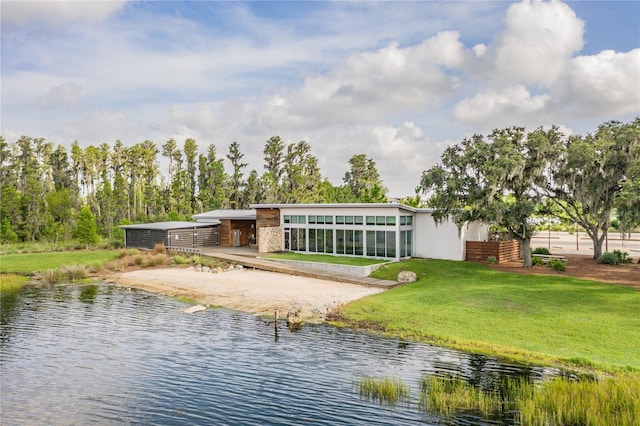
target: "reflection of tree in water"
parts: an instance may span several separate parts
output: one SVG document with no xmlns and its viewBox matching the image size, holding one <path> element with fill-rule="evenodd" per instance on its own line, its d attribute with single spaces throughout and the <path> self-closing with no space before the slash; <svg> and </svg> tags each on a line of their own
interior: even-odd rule
<svg viewBox="0 0 640 426">
<path fill-rule="evenodd" d="M 21 307 L 22 295 L 24 293 L 27 286 L 23 286 L 22 288 L 15 290 L 2 292 L 0 299 L 0 344 L 3 344 L 9 341 L 10 337 L 11 326 L 18 314 Z"/>
<path fill-rule="evenodd" d="M 80 294 L 78 299 L 82 302 L 87 303 L 93 304 L 98 293 L 99 287 L 96 285 L 86 285 L 81 288 Z"/>
</svg>

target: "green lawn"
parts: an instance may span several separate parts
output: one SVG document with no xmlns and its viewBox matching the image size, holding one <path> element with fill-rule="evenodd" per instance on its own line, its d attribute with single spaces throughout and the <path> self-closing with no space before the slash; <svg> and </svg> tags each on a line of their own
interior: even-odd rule
<svg viewBox="0 0 640 426">
<path fill-rule="evenodd" d="M 287 260 L 302 261 L 335 264 L 357 266 L 367 266 L 386 262 L 389 260 L 379 259 L 372 259 L 359 257 L 337 256 L 322 254 L 310 254 L 290 252 L 285 252 L 283 253 L 275 253 L 263 255 L 264 258 L 273 258 Z"/>
<path fill-rule="evenodd" d="M 119 253 L 119 250 L 110 250 L 106 251 L 77 251 L 59 252 L 37 253 L 0 255 L 0 273 L 12 273 L 23 274 L 53 269 L 63 265 L 80 264 L 88 265 L 97 262 L 107 262 L 116 259 Z"/>
<path fill-rule="evenodd" d="M 640 291 L 627 287 L 562 277 L 511 274 L 495 271 L 485 266 L 473 263 L 429 260 L 410 260 L 383 266 L 371 276 L 393 280 L 402 269 L 417 272 L 419 281 L 356 301 L 346 306 L 342 312 L 344 323 L 378 329 L 393 335 L 421 340 L 458 348 L 507 356 L 518 359 L 549 363 L 558 362 L 599 367 L 612 370 L 629 367 L 640 371 Z"/>
</svg>

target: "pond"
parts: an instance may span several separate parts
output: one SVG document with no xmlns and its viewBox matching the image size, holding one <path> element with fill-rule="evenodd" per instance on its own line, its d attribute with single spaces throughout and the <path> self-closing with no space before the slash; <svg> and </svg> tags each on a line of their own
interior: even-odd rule
<svg viewBox="0 0 640 426">
<path fill-rule="evenodd" d="M 146 292 L 105 285 L 26 285 L 17 293 L 2 294 L 0 341 L 0 411 L 3 425 L 50 424 L 164 424 L 301 425 L 375 424 L 396 425 L 421 424 L 502 424 L 505 420 L 481 420 L 470 414 L 445 421 L 418 408 L 419 380 L 422 375 L 450 373 L 459 375 L 476 385 L 491 384 L 499 375 L 524 375 L 539 380 L 558 373 L 555 369 L 505 364 L 491 358 L 324 325 L 307 325 L 298 330 L 289 330 L 284 322 L 275 327 L 272 320 L 226 309 L 211 309 L 191 315 L 179 312 L 188 305 L 180 301 Z M 391 408 L 358 396 L 358 382 L 363 376 L 400 378 L 411 386 L 411 404 L 401 404 Z"/>
</svg>

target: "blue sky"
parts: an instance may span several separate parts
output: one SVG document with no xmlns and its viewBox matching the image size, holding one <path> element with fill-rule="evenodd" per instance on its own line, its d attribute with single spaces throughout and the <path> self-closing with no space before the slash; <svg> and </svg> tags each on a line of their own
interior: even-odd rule
<svg viewBox="0 0 640 426">
<path fill-rule="evenodd" d="M 556 124 L 569 133 L 587 134 L 609 119 L 628 121 L 640 115 L 640 2 L 575 1 L 331 2 L 268 2 L 159 1 L 141 2 L 112 1 L 2 1 L 1 134 L 10 142 L 25 134 L 68 146 L 76 139 L 83 146 L 121 140 L 127 145 L 149 139 L 159 146 L 168 139 L 195 138 L 203 153 L 212 142 L 223 156 L 231 142 L 238 141 L 251 167 L 262 173 L 264 141 L 277 134 L 287 142 L 308 140 L 324 174 L 339 185 L 352 155 L 364 153 L 375 160 L 392 196 L 411 195 L 423 171 L 436 163 L 445 147 L 475 133 L 486 133 L 495 128 L 517 125 L 531 129 Z"/>
</svg>

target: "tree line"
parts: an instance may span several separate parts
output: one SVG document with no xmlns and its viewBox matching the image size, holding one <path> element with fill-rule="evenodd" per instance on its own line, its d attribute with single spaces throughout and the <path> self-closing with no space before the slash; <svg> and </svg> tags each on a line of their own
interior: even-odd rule
<svg viewBox="0 0 640 426">
<path fill-rule="evenodd" d="M 0 242 L 35 241 L 58 242 L 78 237 L 91 219 L 87 213 L 95 218 L 98 233 L 107 239 L 119 238 L 119 224 L 173 220 L 190 220 L 193 214 L 216 209 L 242 209 L 258 203 L 316 203 L 385 202 L 387 190 L 380 177 L 375 162 L 364 154 L 356 154 L 349 159 L 342 185 L 336 186 L 323 177 L 309 143 L 305 141 L 287 144 L 278 136 L 271 137 L 264 145 L 264 171 L 260 173 L 254 169 L 249 171 L 238 142 L 232 142 L 223 156 L 219 154 L 214 143 L 201 152 L 195 139 L 189 138 L 181 145 L 172 138 L 160 146 L 149 140 L 128 147 L 118 140 L 112 145 L 105 143 L 83 147 L 76 141 L 68 149 L 41 138 L 23 136 L 11 143 L 0 137 Z M 163 156 L 169 166 L 164 174 L 160 169 L 160 160 Z"/>
<path fill-rule="evenodd" d="M 475 135 L 445 150 L 439 164 L 423 172 L 419 189 L 427 198 L 427 205 L 436 209 L 436 220 L 451 218 L 461 227 L 467 221 L 480 220 L 503 227 L 513 239 L 520 241 L 525 267 L 532 264 L 530 244 L 536 225 L 532 218 L 536 214 L 551 215 L 575 224 L 585 230 L 592 240 L 594 257 L 602 257 L 602 246 L 611 225 L 612 214 L 615 210 L 621 232 L 629 232 L 640 225 L 640 117 L 628 123 L 612 121 L 601 124 L 593 134 L 566 136 L 555 126 L 548 130 L 541 128 L 528 132 L 519 127 L 496 129 L 487 136 Z"/>
</svg>

